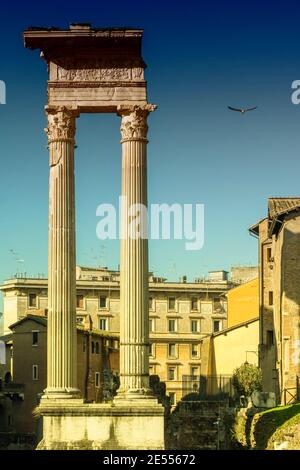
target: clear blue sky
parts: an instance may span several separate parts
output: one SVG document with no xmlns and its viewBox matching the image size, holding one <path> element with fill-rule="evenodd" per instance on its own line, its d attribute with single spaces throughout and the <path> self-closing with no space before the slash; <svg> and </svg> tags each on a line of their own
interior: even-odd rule
<svg viewBox="0 0 300 470">
<path fill-rule="evenodd" d="M 146 73 L 150 101 L 160 106 L 150 117 L 150 142 L 148 150 L 149 182 L 149 201 L 155 203 L 205 203 L 205 246 L 200 252 L 186 252 L 182 241 L 150 241 L 150 268 L 174 280 L 185 273 L 190 280 L 212 269 L 229 269 L 232 264 L 257 264 L 257 243 L 247 232 L 248 227 L 266 214 L 268 196 L 299 196 L 300 144 L 300 106 L 291 105 L 291 81 L 300 78 L 300 10 L 295 2 L 286 1 L 281 7 L 276 3 L 261 6 L 262 2 L 132 1 L 101 2 L 97 1 L 65 2 L 53 0 L 47 4 L 30 1 L 17 3 L 12 1 L 1 6 L 0 77 L 7 84 L 7 104 L 0 106 L 1 205 L 0 258 L 0 283 L 16 271 L 17 263 L 9 250 L 13 249 L 25 261 L 20 269 L 32 275 L 47 271 L 48 158 L 43 130 L 46 124 L 43 108 L 46 101 L 46 64 L 33 52 L 23 48 L 22 31 L 31 25 L 67 27 L 70 22 L 91 22 L 93 26 L 128 26 L 144 28 L 143 56 L 148 66 Z M 103 201 L 116 204 L 120 193 L 121 151 L 119 141 L 119 118 L 114 115 L 82 115 L 78 121 L 76 164 L 77 240 L 77 263 L 86 265 L 101 264 L 117 269 L 119 261 L 118 242 L 103 242 L 96 238 L 96 206 Z M 227 105 L 244 106 L 258 105 L 259 109 L 244 116 L 227 110 Z"/>
</svg>

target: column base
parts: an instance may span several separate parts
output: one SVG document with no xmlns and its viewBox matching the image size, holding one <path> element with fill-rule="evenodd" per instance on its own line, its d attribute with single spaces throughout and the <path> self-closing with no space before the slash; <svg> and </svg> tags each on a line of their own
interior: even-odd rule
<svg viewBox="0 0 300 470">
<path fill-rule="evenodd" d="M 156 404 L 140 406 L 105 404 L 87 404 L 56 400 L 56 402 L 48 403 L 43 402 L 36 410 L 35 414 L 41 417 L 43 424 L 43 437 L 37 447 L 38 450 L 161 450 L 165 449 L 164 434 L 164 409 L 162 405 Z"/>
<path fill-rule="evenodd" d="M 75 388 L 67 388 L 55 389 L 47 388 L 49 389 L 45 389 L 43 394 L 41 398 L 41 402 L 47 401 L 45 402 L 56 400 L 78 400 L 82 402 L 81 393 L 79 389 Z"/>
<path fill-rule="evenodd" d="M 142 406 L 149 406 L 153 405 L 158 404 L 158 400 L 154 397 L 152 389 L 131 389 L 129 390 L 119 390 L 114 398 L 114 403 L 117 407 L 119 405 L 123 406 L 133 404 L 137 406 L 141 405 Z"/>
</svg>

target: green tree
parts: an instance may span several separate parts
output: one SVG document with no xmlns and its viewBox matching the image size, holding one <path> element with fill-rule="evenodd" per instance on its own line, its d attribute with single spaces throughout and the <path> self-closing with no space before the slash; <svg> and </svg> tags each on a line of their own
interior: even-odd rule
<svg viewBox="0 0 300 470">
<path fill-rule="evenodd" d="M 234 370 L 233 377 L 233 385 L 237 392 L 239 396 L 243 395 L 249 398 L 254 391 L 258 391 L 262 389 L 262 376 L 261 369 L 255 365 L 245 362 L 244 364 Z"/>
</svg>

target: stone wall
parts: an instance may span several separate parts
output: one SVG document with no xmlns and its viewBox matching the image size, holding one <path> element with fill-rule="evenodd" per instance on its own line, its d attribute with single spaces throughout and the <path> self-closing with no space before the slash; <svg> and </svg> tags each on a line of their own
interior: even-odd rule
<svg viewBox="0 0 300 470">
<path fill-rule="evenodd" d="M 225 449 L 227 446 L 225 428 L 225 414 L 228 409 L 227 402 L 199 401 L 181 401 L 177 406 L 170 416 L 167 423 L 167 449 L 178 450 L 182 449 L 189 450 L 208 450 Z"/>
<path fill-rule="evenodd" d="M 25 434 L 19 433 L 6 433 L 0 432 L 0 450 L 34 450 L 36 445 L 36 438 L 35 434 L 31 434 L 29 433 Z"/>
</svg>

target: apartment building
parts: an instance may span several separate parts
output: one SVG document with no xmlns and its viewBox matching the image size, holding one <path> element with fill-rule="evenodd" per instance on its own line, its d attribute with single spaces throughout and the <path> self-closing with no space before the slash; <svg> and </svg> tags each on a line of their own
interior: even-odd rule
<svg viewBox="0 0 300 470">
<path fill-rule="evenodd" d="M 166 384 L 171 401 L 175 404 L 185 392 L 196 387 L 201 373 L 201 338 L 212 332 L 217 332 L 227 327 L 227 304 L 226 293 L 232 286 L 225 271 L 215 271 L 209 274 L 208 279 L 198 279 L 189 283 L 185 276 L 178 282 L 170 282 L 163 278 L 149 274 L 149 304 L 150 358 L 150 374 L 159 376 Z M 110 334 L 118 334 L 120 318 L 120 285 L 119 272 L 103 268 L 96 268 L 77 266 L 76 270 L 77 304 L 76 314 L 78 324 L 84 324 L 87 318 L 91 318 L 95 328 Z M 1 288 L 4 295 L 4 330 L 9 331 L 9 326 L 29 314 L 37 312 L 47 315 L 48 302 L 47 295 L 47 279 L 38 279 L 19 277 L 5 281 Z"/>
</svg>

